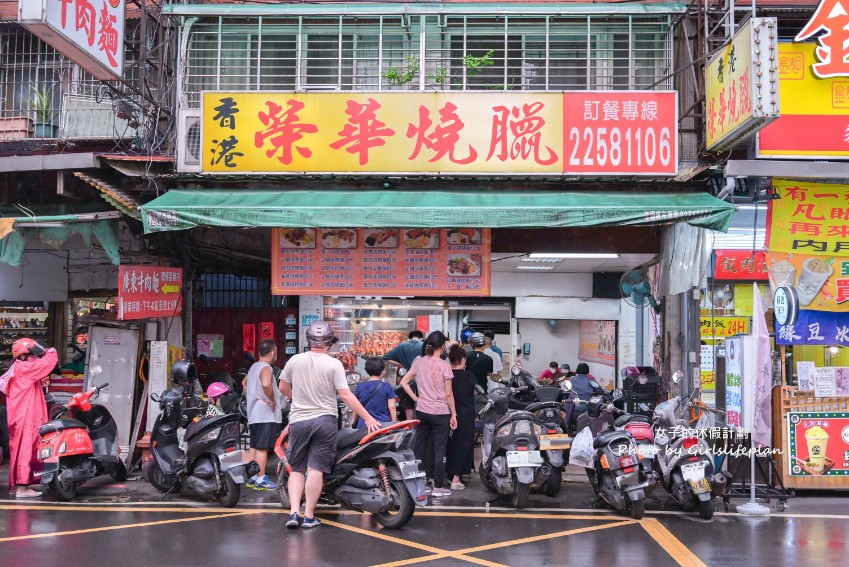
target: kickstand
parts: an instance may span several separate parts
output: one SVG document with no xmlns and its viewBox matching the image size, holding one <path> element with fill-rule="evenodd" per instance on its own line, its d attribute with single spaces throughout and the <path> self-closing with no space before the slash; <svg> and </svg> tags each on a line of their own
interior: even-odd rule
<svg viewBox="0 0 849 567">
<path fill-rule="evenodd" d="M 160 500 L 160 502 L 165 500 L 166 497 L 173 491 L 174 491 L 178 484 L 178 483 L 175 482 L 168 490 L 168 491 L 164 493 Z"/>
</svg>

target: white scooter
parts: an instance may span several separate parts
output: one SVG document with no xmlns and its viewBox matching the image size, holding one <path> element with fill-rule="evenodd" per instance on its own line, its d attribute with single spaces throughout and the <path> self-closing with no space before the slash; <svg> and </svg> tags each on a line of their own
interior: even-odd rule
<svg viewBox="0 0 849 567">
<path fill-rule="evenodd" d="M 677 427 L 686 430 L 692 427 L 691 422 L 677 416 L 679 409 L 694 407 L 704 411 L 704 406 L 697 403 L 699 398 L 699 388 L 689 394 L 673 398 L 657 405 L 653 415 L 654 440 L 658 450 L 653 463 L 660 482 L 673 498 L 686 509 L 697 508 L 702 519 L 712 519 L 714 512 L 713 497 L 721 495 L 724 491 L 727 480 L 723 473 L 714 474 L 714 455 L 708 442 L 698 435 L 698 429 L 695 435 L 689 434 L 671 437 L 671 430 Z M 673 383 L 679 384 L 684 375 L 679 371 L 672 376 Z"/>
</svg>

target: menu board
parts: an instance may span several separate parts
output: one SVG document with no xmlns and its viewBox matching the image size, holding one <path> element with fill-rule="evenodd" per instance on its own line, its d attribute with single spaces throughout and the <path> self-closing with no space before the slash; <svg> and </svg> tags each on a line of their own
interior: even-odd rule
<svg viewBox="0 0 849 567">
<path fill-rule="evenodd" d="M 276 295 L 324 294 L 331 295 L 397 295 L 416 296 L 439 295 L 464 296 L 488 296 L 490 292 L 490 263 L 491 241 L 490 229 L 365 228 L 355 229 L 281 228 L 272 230 L 272 292 Z"/>
</svg>

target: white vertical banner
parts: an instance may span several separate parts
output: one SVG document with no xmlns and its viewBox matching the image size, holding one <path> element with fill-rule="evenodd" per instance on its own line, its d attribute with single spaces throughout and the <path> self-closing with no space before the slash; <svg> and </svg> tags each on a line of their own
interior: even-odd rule
<svg viewBox="0 0 849 567">
<path fill-rule="evenodd" d="M 728 427 L 738 429 L 743 427 L 743 397 L 742 382 L 743 378 L 742 339 L 741 335 L 726 339 L 726 423 Z"/>
<path fill-rule="evenodd" d="M 168 341 L 150 341 L 149 384 L 149 394 L 154 393 L 160 396 L 168 387 Z M 146 401 L 148 405 L 146 429 L 147 432 L 153 431 L 153 427 L 155 420 L 159 414 L 159 409 L 158 404 L 150 400 L 149 395 Z"/>
<path fill-rule="evenodd" d="M 771 447 L 772 443 L 772 369 L 771 350 L 763 300 L 756 283 L 754 287 L 754 300 L 752 326 L 752 332 L 756 347 L 756 359 L 755 376 L 752 384 L 754 391 L 752 396 L 754 413 L 753 417 L 752 436 L 754 442 L 766 447 Z"/>
</svg>

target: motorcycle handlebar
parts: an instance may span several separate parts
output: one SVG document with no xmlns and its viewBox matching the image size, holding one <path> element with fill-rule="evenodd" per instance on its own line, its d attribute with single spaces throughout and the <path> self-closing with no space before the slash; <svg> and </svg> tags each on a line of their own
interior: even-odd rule
<svg viewBox="0 0 849 567">
<path fill-rule="evenodd" d="M 494 405 L 492 401 L 487 401 L 487 402 L 483 408 L 477 415 L 481 416 L 489 410 Z"/>
<path fill-rule="evenodd" d="M 108 386 L 108 382 L 106 383 L 101 384 L 103 385 L 97 386 L 94 388 L 99 391 L 107 387 Z"/>
</svg>

